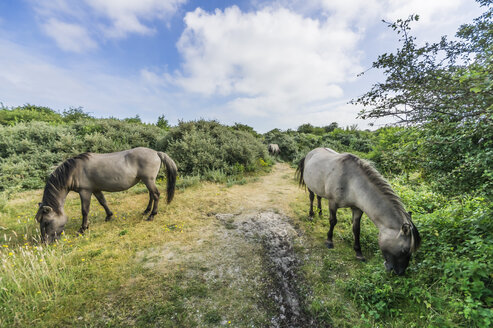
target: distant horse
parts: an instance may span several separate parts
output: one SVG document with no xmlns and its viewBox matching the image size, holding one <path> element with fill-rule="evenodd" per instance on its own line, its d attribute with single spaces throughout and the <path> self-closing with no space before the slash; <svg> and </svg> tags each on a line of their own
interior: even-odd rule
<svg viewBox="0 0 493 328">
<path fill-rule="evenodd" d="M 110 220 L 113 214 L 108 207 L 102 192 L 106 191 L 113 192 L 126 190 L 141 181 L 145 184 L 149 191 L 149 203 L 143 214 L 150 213 L 148 220 L 152 220 L 157 213 L 160 194 L 155 183 L 156 177 L 160 169 L 161 163 L 165 163 L 167 178 L 167 203 L 171 202 L 174 195 L 177 172 L 176 164 L 167 154 L 142 147 L 108 154 L 84 153 L 67 160 L 57 167 L 53 173 L 49 176 L 45 187 L 43 197 L 36 215 L 36 219 L 40 224 L 41 235 L 42 241 L 53 242 L 63 231 L 68 219 L 63 208 L 67 195 L 71 190 L 79 193 L 81 201 L 82 217 L 82 225 L 79 232 L 83 233 L 88 227 L 88 216 L 92 193 L 103 207 L 106 213 L 106 221 Z"/>
<path fill-rule="evenodd" d="M 268 150 L 271 155 L 276 156 L 280 153 L 280 149 L 278 145 L 279 144 L 269 144 L 268 146 Z"/>
<path fill-rule="evenodd" d="M 321 212 L 321 197 L 328 199 L 330 216 L 330 228 L 327 234 L 327 248 L 333 248 L 333 231 L 337 221 L 336 214 L 337 208 L 352 208 L 354 247 L 357 258 L 364 261 L 360 244 L 360 222 L 363 211 L 367 214 L 379 230 L 379 245 L 385 260 L 385 266 L 388 271 L 394 270 L 396 274 L 402 275 L 407 267 L 412 253 L 418 249 L 421 240 L 417 229 L 411 220 L 411 213 L 407 213 L 399 197 L 395 194 L 386 180 L 371 166 L 366 162 L 351 154 L 346 153 L 340 154 L 328 148 L 318 148 L 311 151 L 299 163 L 297 172 L 300 185 L 308 187 L 310 202 L 310 210 L 309 215 L 313 216 L 313 204 L 314 196 L 317 195 L 318 207 Z"/>
</svg>

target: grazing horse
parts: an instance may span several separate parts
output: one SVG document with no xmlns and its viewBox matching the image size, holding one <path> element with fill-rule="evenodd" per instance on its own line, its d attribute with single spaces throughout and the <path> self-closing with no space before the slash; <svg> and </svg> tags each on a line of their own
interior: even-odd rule
<svg viewBox="0 0 493 328">
<path fill-rule="evenodd" d="M 275 156 L 279 155 L 280 151 L 280 149 L 278 145 L 279 144 L 269 144 L 268 146 L 268 150 L 271 155 Z"/>
<path fill-rule="evenodd" d="M 364 261 L 360 244 L 360 220 L 364 211 L 380 231 L 378 240 L 385 262 L 385 266 L 388 271 L 394 270 L 396 274 L 402 275 L 407 267 L 412 253 L 418 249 L 421 240 L 417 229 L 411 220 L 411 213 L 407 213 L 399 197 L 395 194 L 386 180 L 370 165 L 356 156 L 348 153 L 340 154 L 328 148 L 316 148 L 308 153 L 299 163 L 297 172 L 300 185 L 308 187 L 310 202 L 310 210 L 309 215 L 313 216 L 313 204 L 314 196 L 317 195 L 319 211 L 321 208 L 321 197 L 328 199 L 330 216 L 330 228 L 327 234 L 327 248 L 333 248 L 333 231 L 337 221 L 336 212 L 338 208 L 352 208 L 354 247 L 357 258 Z"/>
<path fill-rule="evenodd" d="M 126 190 L 141 181 L 145 184 L 149 191 L 149 203 L 143 214 L 150 213 L 148 220 L 152 220 L 157 213 L 160 194 L 154 182 L 163 162 L 166 167 L 167 181 L 167 203 L 171 202 L 174 195 L 177 172 L 177 167 L 173 160 L 165 153 L 142 147 L 129 150 L 107 154 L 85 153 L 81 154 L 67 160 L 60 165 L 49 176 L 44 190 L 43 197 L 36 215 L 36 219 L 40 224 L 40 228 L 42 241 L 50 243 L 62 233 L 68 219 L 63 208 L 67 194 L 71 191 L 79 193 L 81 201 L 82 217 L 82 225 L 79 231 L 81 233 L 88 229 L 88 216 L 90 205 L 91 195 L 94 194 L 96 198 L 103 207 L 106 213 L 106 221 L 110 220 L 113 214 L 108 207 L 102 191 L 114 192 Z"/>
</svg>

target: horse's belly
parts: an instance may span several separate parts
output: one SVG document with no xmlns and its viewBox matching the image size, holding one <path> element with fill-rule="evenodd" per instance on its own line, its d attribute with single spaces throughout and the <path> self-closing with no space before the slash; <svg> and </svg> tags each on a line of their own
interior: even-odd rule
<svg viewBox="0 0 493 328">
<path fill-rule="evenodd" d="M 123 191 L 128 189 L 132 187 L 139 182 L 139 178 L 130 179 L 132 178 L 125 177 L 121 178 L 115 177 L 97 185 L 98 189 L 102 191 L 115 192 Z"/>
</svg>

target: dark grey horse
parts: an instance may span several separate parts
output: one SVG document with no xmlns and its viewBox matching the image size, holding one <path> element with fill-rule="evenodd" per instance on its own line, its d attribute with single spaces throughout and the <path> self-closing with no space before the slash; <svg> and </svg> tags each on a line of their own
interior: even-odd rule
<svg viewBox="0 0 493 328">
<path fill-rule="evenodd" d="M 321 212 L 321 197 L 329 199 L 330 223 L 330 228 L 327 235 L 327 244 L 328 248 L 333 248 L 333 230 L 337 222 L 336 212 L 338 208 L 351 208 L 353 219 L 354 247 L 357 259 L 364 260 L 360 245 L 360 222 L 363 211 L 367 214 L 379 230 L 379 245 L 384 257 L 387 270 L 394 270 L 398 275 L 402 275 L 407 267 L 412 253 L 418 249 L 421 240 L 418 231 L 411 220 L 411 214 L 406 212 L 400 199 L 393 191 L 390 186 L 380 174 L 366 162 L 351 154 L 340 154 L 328 148 L 317 148 L 308 153 L 300 162 L 297 169 L 300 185 L 306 185 L 309 191 L 310 203 L 310 216 L 314 216 L 313 207 L 314 196 L 317 195 L 318 207 Z"/>
<path fill-rule="evenodd" d="M 106 221 L 110 220 L 113 214 L 108 207 L 102 191 L 116 192 L 126 190 L 141 181 L 145 184 L 149 191 L 149 203 L 143 214 L 150 213 L 148 220 L 152 220 L 157 213 L 160 194 L 155 183 L 156 178 L 162 162 L 166 166 L 167 182 L 167 203 L 171 202 L 174 195 L 177 172 L 176 164 L 167 154 L 142 147 L 129 150 L 106 154 L 84 153 L 67 160 L 57 167 L 49 177 L 45 187 L 43 197 L 36 215 L 36 219 L 40 224 L 41 235 L 42 241 L 51 242 L 62 233 L 68 219 L 63 208 L 67 194 L 72 190 L 80 194 L 82 213 L 82 225 L 79 232 L 83 233 L 88 227 L 88 216 L 90 205 L 91 195 L 94 194 L 96 198 L 103 207 L 106 213 Z"/>
</svg>

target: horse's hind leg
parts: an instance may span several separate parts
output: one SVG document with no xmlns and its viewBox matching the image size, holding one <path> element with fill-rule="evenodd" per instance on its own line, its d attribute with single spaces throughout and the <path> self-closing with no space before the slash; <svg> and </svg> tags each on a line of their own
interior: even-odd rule
<svg viewBox="0 0 493 328">
<path fill-rule="evenodd" d="M 329 230 L 327 234 L 327 240 L 326 244 L 329 249 L 334 247 L 333 244 L 332 237 L 333 239 L 333 232 L 334 228 L 337 223 L 337 218 L 336 214 L 337 210 L 337 206 L 333 205 L 333 203 L 329 201 L 329 210 L 330 214 L 329 218 L 330 226 Z"/>
<path fill-rule="evenodd" d="M 100 191 L 96 192 L 94 192 L 94 194 L 96 198 L 103 208 L 104 208 L 106 215 L 105 221 L 108 221 L 112 219 L 112 215 L 113 215 L 112 211 L 108 208 L 106 200 L 102 192 Z"/>
<path fill-rule="evenodd" d="M 313 218 L 314 214 L 313 207 L 313 203 L 315 195 L 310 189 L 308 189 L 309 193 L 310 204 L 309 217 L 312 218 Z"/>
<path fill-rule="evenodd" d="M 151 191 L 149 191 L 149 201 L 147 206 L 143 213 L 145 215 L 150 212 L 153 204 L 153 196 Z"/>
<path fill-rule="evenodd" d="M 79 228 L 79 233 L 84 233 L 86 229 L 87 230 L 89 225 L 88 220 L 88 215 L 90 207 L 91 198 L 92 192 L 90 191 L 85 190 L 81 190 L 79 193 L 81 201 L 82 222 L 82 225 L 80 229 Z"/>
<path fill-rule="evenodd" d="M 362 261 L 366 261 L 361 251 L 360 240 L 360 222 L 362 215 L 363 212 L 358 208 L 352 208 L 353 225 L 354 243 L 354 249 L 356 253 L 356 258 Z"/>
<path fill-rule="evenodd" d="M 149 178 L 147 179 L 142 179 L 142 182 L 145 184 L 149 191 L 150 196 L 150 200 L 148 206 L 148 208 L 152 200 L 153 205 L 152 206 L 152 210 L 147 220 L 151 221 L 157 213 L 160 194 L 155 183 L 155 179 Z"/>
<path fill-rule="evenodd" d="M 319 213 L 318 213 L 320 217 L 322 214 L 322 209 L 321 200 L 321 196 L 318 196 L 317 194 L 317 204 Z"/>
</svg>

